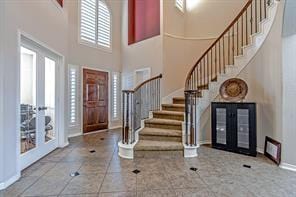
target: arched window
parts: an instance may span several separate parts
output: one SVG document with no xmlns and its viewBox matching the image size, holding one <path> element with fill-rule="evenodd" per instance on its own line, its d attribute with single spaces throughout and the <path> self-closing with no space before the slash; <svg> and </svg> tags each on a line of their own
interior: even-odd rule
<svg viewBox="0 0 296 197">
<path fill-rule="evenodd" d="M 104 0 L 81 0 L 80 9 L 80 41 L 86 44 L 90 44 L 93 46 L 106 48 L 111 49 L 111 15 L 109 9 Z"/>
<path fill-rule="evenodd" d="M 180 11 L 184 12 L 185 2 L 184 0 L 175 0 L 175 5 Z"/>
</svg>

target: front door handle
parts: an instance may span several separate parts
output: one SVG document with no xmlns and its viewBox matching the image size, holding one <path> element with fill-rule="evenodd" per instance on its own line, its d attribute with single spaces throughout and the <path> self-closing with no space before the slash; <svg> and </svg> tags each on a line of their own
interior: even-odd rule
<svg viewBox="0 0 296 197">
<path fill-rule="evenodd" d="M 38 111 L 43 111 L 47 110 L 47 107 L 43 107 L 45 106 L 41 107 L 38 107 Z"/>
</svg>

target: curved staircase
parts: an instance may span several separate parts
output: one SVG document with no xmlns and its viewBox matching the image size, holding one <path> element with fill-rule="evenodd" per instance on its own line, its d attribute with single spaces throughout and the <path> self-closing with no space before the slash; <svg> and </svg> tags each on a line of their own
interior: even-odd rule
<svg viewBox="0 0 296 197">
<path fill-rule="evenodd" d="M 161 104 L 160 91 L 160 80 L 162 75 L 152 78 L 144 82 L 134 90 L 123 91 L 123 121 L 122 140 L 119 144 L 119 155 L 122 157 L 132 159 L 135 151 L 184 151 L 184 157 L 193 157 L 197 156 L 197 150 L 199 146 L 200 123 L 200 119 L 204 111 L 209 107 L 211 102 L 217 98 L 220 85 L 226 80 L 237 76 L 249 63 L 256 54 L 266 39 L 270 31 L 276 16 L 278 4 L 277 0 L 249 0 L 241 11 L 228 27 L 206 51 L 192 68 L 187 76 L 185 86 L 181 94 L 172 94 L 175 96 L 170 96 L 172 104 Z"/>
</svg>

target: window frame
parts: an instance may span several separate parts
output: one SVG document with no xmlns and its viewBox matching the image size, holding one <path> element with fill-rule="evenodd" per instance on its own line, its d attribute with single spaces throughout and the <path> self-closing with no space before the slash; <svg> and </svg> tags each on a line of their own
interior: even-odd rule
<svg viewBox="0 0 296 197">
<path fill-rule="evenodd" d="M 182 8 L 178 6 L 177 1 L 179 0 L 175 0 L 175 6 L 177 9 L 178 10 L 183 13 L 185 13 L 186 7 L 186 0 L 182 0 L 183 6 L 182 4 Z"/>
<path fill-rule="evenodd" d="M 78 127 L 80 124 L 80 87 L 80 70 L 79 66 L 72 65 L 68 65 L 68 90 L 67 94 L 68 106 L 68 114 L 69 114 L 67 123 L 69 128 L 71 128 Z M 71 123 L 71 77 L 70 77 L 72 68 L 73 69 L 74 69 L 76 73 L 75 78 L 76 76 L 76 81 L 75 88 L 76 92 L 75 99 L 75 122 L 73 123 Z"/>
<path fill-rule="evenodd" d="M 121 114 L 121 81 L 121 73 L 119 72 L 111 72 L 111 101 L 112 105 L 111 114 L 111 120 L 114 121 L 120 120 Z M 117 86 L 116 99 L 114 96 L 114 78 L 115 74 L 117 77 Z M 115 110 L 113 103 L 114 105 L 115 98 L 117 102 L 116 107 L 116 109 Z M 117 117 L 114 117 L 114 111 L 116 110 Z"/>
<path fill-rule="evenodd" d="M 95 44 L 82 39 L 81 38 L 81 4 L 82 0 L 78 0 L 78 43 L 81 45 L 87 46 L 96 49 L 98 49 L 105 52 L 112 53 L 113 34 L 112 21 L 112 12 L 108 3 L 104 0 L 96 0 L 98 6 L 98 1 L 102 1 L 107 7 L 109 11 L 110 15 L 110 46 L 109 48 L 98 44 L 97 37 L 98 37 L 97 33 L 99 32 L 96 32 L 96 42 Z M 98 12 L 98 11 L 97 9 L 96 16 L 97 18 Z M 98 26 L 98 24 L 95 25 Z M 96 20 L 97 22 L 97 19 Z M 97 28 L 96 29 L 97 31 Z"/>
</svg>

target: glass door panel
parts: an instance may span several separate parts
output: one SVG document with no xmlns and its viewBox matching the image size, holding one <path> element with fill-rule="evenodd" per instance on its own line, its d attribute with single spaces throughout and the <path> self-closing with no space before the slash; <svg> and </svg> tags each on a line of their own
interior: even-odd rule
<svg viewBox="0 0 296 197">
<path fill-rule="evenodd" d="M 45 58 L 45 81 L 44 86 L 45 84 L 44 91 L 45 101 L 45 105 L 43 109 L 45 112 L 45 129 L 45 142 L 55 139 L 55 103 L 56 105 L 55 98 L 56 98 L 55 93 L 56 87 L 55 89 L 56 66 L 56 62 L 53 60 L 46 57 Z"/>
<path fill-rule="evenodd" d="M 22 41 L 20 57 L 21 61 L 20 66 L 20 137 L 21 145 L 20 165 L 21 169 L 24 169 L 58 147 L 58 131 L 56 121 L 56 115 L 57 93 L 56 89 L 57 85 L 56 77 L 58 72 L 58 64 L 59 56 L 29 40 L 26 38 L 22 37 Z"/>
<path fill-rule="evenodd" d="M 21 154 L 25 153 L 30 150 L 36 148 L 36 117 L 36 76 L 36 53 L 33 51 L 23 47 L 21 47 L 21 53 L 20 76 L 20 139 L 21 149 L 20 147 Z"/>
<path fill-rule="evenodd" d="M 249 141 L 249 110 L 247 109 L 237 109 L 237 130 L 238 128 L 237 135 L 237 146 L 240 148 L 244 148 L 249 149 L 250 146 Z"/>
<path fill-rule="evenodd" d="M 227 139 L 226 127 L 227 125 L 227 118 L 226 120 L 227 110 L 224 108 L 217 108 L 216 111 L 216 134 L 217 132 L 216 138 L 216 142 L 217 144 L 221 144 L 226 145 Z"/>
</svg>

